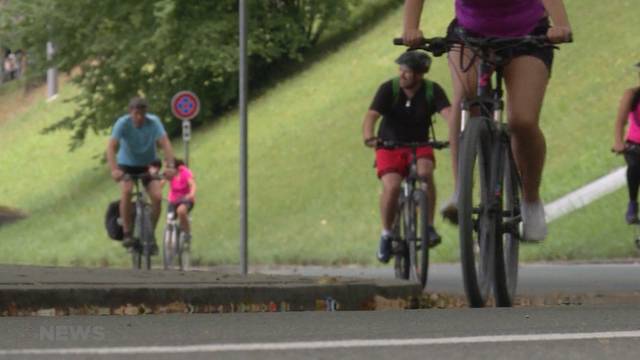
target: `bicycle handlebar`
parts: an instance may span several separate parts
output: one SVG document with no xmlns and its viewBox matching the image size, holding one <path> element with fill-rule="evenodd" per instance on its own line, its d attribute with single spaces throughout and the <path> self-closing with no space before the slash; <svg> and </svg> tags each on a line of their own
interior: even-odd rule
<svg viewBox="0 0 640 360">
<path fill-rule="evenodd" d="M 527 45 L 542 47 L 551 47 L 558 48 L 549 39 L 546 35 L 528 35 L 520 37 L 474 37 L 467 35 L 464 30 L 460 29 L 457 32 L 459 39 L 452 39 L 443 37 L 423 38 L 421 41 L 421 46 L 411 48 L 414 49 L 420 49 L 430 52 L 437 57 L 442 55 L 450 50 L 453 45 L 460 44 L 479 49 L 485 49 L 489 50 L 504 49 L 518 46 Z M 402 38 L 393 38 L 393 45 L 405 45 Z M 568 43 L 574 42 L 572 36 L 565 42 Z"/>
<path fill-rule="evenodd" d="M 404 142 L 388 140 L 379 140 L 378 143 L 379 146 L 387 148 L 397 148 L 402 147 L 415 148 L 427 146 L 433 147 L 435 149 L 443 149 L 449 146 L 449 141 L 435 141 L 413 142 Z"/>
</svg>

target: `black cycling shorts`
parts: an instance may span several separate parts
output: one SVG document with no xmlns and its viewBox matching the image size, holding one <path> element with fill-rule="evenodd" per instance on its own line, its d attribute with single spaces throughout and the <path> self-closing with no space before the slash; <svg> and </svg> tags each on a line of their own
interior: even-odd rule
<svg viewBox="0 0 640 360">
<path fill-rule="evenodd" d="M 552 68 L 554 53 L 552 47 L 547 47 L 525 46 L 516 47 L 501 51 L 500 55 L 505 57 L 512 58 L 523 56 L 532 56 L 541 60 L 547 68 L 550 76 Z M 544 17 L 538 22 L 536 26 L 528 35 L 546 35 L 550 25 L 548 18 Z M 447 38 L 453 40 L 460 40 L 455 31 L 456 28 L 460 27 L 456 18 L 454 19 L 447 28 Z M 485 37 L 470 30 L 465 29 L 466 33 L 473 37 Z"/>
<path fill-rule="evenodd" d="M 178 207 L 179 206 L 183 204 L 187 206 L 188 212 L 191 212 L 195 205 L 195 203 L 189 200 L 183 199 L 182 199 L 175 203 L 169 203 L 167 211 L 175 213 Z"/>
<path fill-rule="evenodd" d="M 118 167 L 126 174 L 133 175 L 137 175 L 148 174 L 149 170 L 149 166 L 131 166 L 123 165 L 119 164 Z M 151 181 L 156 180 L 154 179 L 148 178 L 144 178 L 143 177 L 142 182 L 145 188 L 149 185 Z"/>
</svg>

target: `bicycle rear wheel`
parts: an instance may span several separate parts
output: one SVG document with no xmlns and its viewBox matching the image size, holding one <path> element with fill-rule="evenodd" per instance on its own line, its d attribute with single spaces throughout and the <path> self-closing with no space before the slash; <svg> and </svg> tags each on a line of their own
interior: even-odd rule
<svg viewBox="0 0 640 360">
<path fill-rule="evenodd" d="M 409 253 L 407 245 L 407 238 L 408 238 L 406 222 L 405 205 L 406 200 L 403 193 L 399 198 L 397 210 L 393 228 L 394 240 L 392 243 L 392 251 L 394 255 L 394 263 L 395 277 L 401 279 L 408 280 L 410 275 L 410 262 Z"/>
<path fill-rule="evenodd" d="M 493 235 L 494 231 L 489 215 L 488 207 L 490 176 L 490 148 L 491 136 L 489 127 L 489 119 L 478 117 L 469 120 L 462 135 L 459 159 L 459 182 L 460 190 L 458 202 L 459 216 L 459 232 L 461 263 L 466 296 L 471 307 L 484 307 L 490 295 L 494 273 L 495 243 Z"/>
<path fill-rule="evenodd" d="M 508 307 L 513 306 L 517 286 L 519 253 L 519 238 L 518 229 L 521 221 L 520 212 L 520 183 L 517 170 L 507 142 L 505 146 L 501 146 L 499 160 L 504 166 L 494 166 L 498 171 L 494 172 L 495 179 L 501 180 L 502 184 L 498 181 L 494 181 L 494 189 L 500 189 L 499 200 L 501 212 L 497 217 L 496 232 L 496 267 L 494 291 L 497 306 Z"/>
<path fill-rule="evenodd" d="M 411 266 L 410 279 L 419 283 L 425 290 L 428 277 L 429 253 L 428 224 L 428 211 L 426 194 L 421 189 L 415 189 L 413 195 L 413 201 L 410 205 L 409 222 L 410 236 L 408 241 L 409 247 L 409 257 Z"/>
</svg>

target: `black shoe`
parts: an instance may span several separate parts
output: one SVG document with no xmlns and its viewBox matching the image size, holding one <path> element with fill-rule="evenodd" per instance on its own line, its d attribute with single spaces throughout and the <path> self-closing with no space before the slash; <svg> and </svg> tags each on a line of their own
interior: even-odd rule
<svg viewBox="0 0 640 360">
<path fill-rule="evenodd" d="M 437 232 L 433 226 L 428 226 L 427 231 L 428 235 L 429 247 L 432 248 L 440 244 L 441 242 L 441 237 Z"/>
<path fill-rule="evenodd" d="M 381 262 L 384 263 L 388 263 L 390 259 L 391 255 L 391 246 L 392 236 L 390 235 L 382 235 L 380 238 L 379 249 L 376 255 L 377 259 Z"/>
<path fill-rule="evenodd" d="M 150 254 L 153 255 L 157 255 L 159 250 L 157 245 L 155 241 L 151 244 L 150 249 Z"/>
<path fill-rule="evenodd" d="M 130 235 L 124 235 L 122 242 L 122 246 L 128 249 L 132 247 L 135 243 L 135 239 Z"/>
</svg>

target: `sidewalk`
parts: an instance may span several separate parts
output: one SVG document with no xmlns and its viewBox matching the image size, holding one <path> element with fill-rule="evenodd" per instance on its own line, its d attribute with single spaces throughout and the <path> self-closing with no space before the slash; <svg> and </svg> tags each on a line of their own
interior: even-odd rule
<svg viewBox="0 0 640 360">
<path fill-rule="evenodd" d="M 434 307 L 440 308 L 467 307 L 459 264 L 433 264 L 430 268 L 427 292 L 423 294 L 417 285 L 394 279 L 392 267 L 365 267 L 273 266 L 253 267 L 249 275 L 243 278 L 236 267 L 216 267 L 187 272 L 155 270 L 149 271 L 103 268 L 45 267 L 0 265 L 0 316 L 15 315 L 124 315 L 198 312 L 203 313 L 303 311 L 374 310 Z M 517 306 L 624 304 L 640 304 L 640 262 L 631 261 L 626 263 L 541 263 L 520 265 Z"/>
<path fill-rule="evenodd" d="M 528 263 L 520 264 L 517 291 L 516 304 L 526 306 L 562 305 L 635 304 L 640 303 L 640 259 L 611 262 Z M 464 291 L 460 263 L 450 264 L 431 264 L 427 289 L 430 299 L 430 306 L 443 307 L 465 306 L 466 301 Z M 338 268 L 311 266 L 300 267 L 296 266 L 270 266 L 255 269 L 261 273 L 278 275 L 293 274 L 304 276 L 342 276 L 368 278 L 389 279 L 393 277 L 393 269 L 386 267 L 375 268 L 353 266 Z"/>
<path fill-rule="evenodd" d="M 320 310 L 363 310 L 416 307 L 420 297 L 420 289 L 417 285 L 393 279 L 368 279 L 348 277 L 250 274 L 245 277 L 228 269 L 221 271 L 196 271 L 184 272 L 155 269 L 151 271 L 137 271 L 124 269 L 96 268 L 47 267 L 0 265 L 0 315 L 93 315 L 197 312 L 204 313 L 297 311 Z"/>
</svg>

